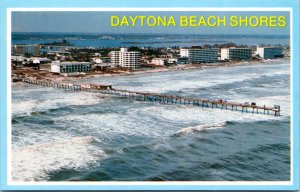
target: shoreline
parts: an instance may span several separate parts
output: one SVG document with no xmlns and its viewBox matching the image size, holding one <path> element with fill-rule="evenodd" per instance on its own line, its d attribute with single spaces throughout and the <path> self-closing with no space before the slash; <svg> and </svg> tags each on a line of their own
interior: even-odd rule
<svg viewBox="0 0 300 192">
<path fill-rule="evenodd" d="M 171 67 L 164 67 L 164 66 L 152 69 L 141 69 L 133 71 L 118 71 L 114 73 L 98 73 L 100 74 L 95 73 L 91 74 L 87 73 L 83 76 L 64 76 L 60 74 L 54 74 L 50 72 L 41 70 L 38 71 L 30 69 L 24 69 L 12 70 L 12 81 L 14 76 L 18 76 L 18 75 L 30 77 L 34 77 L 38 79 L 49 80 L 55 82 L 67 82 L 81 80 L 85 80 L 94 78 L 109 77 L 114 78 L 112 77 L 124 76 L 141 75 L 146 74 L 159 73 L 168 72 L 183 71 L 200 70 L 212 68 L 228 67 L 245 66 L 253 64 L 264 64 L 276 61 L 291 61 L 288 59 L 274 59 L 270 60 L 265 60 L 245 61 L 241 61 L 221 62 L 209 64 L 184 64 L 178 65 Z M 11 82 L 15 83 L 14 81 Z"/>
<path fill-rule="evenodd" d="M 111 74 L 94 74 L 88 75 L 81 77 L 71 77 L 73 76 L 66 77 L 65 81 L 72 81 L 80 79 L 84 79 L 82 80 L 88 79 L 102 77 L 111 77 L 126 76 L 139 75 L 157 73 L 172 72 L 179 71 L 183 71 L 200 70 L 213 68 L 228 67 L 245 66 L 253 64 L 264 64 L 276 61 L 285 60 L 290 60 L 288 59 L 272 59 L 274 60 L 269 60 L 251 61 L 247 61 L 227 62 L 221 62 L 209 64 L 185 64 L 179 65 L 172 67 L 161 67 L 153 69 L 145 70 L 137 70 L 135 71 Z"/>
</svg>

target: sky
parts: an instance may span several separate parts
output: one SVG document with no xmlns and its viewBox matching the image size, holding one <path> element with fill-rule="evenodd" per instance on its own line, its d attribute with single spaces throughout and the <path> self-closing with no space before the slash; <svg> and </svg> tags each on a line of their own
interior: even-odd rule
<svg viewBox="0 0 300 192">
<path fill-rule="evenodd" d="M 47 12 L 43 11 L 39 12 L 16 12 L 12 12 L 12 32 L 55 32 L 78 33 L 118 33 L 116 34 L 124 33 L 128 34 L 133 33 L 147 33 L 164 34 L 162 33 L 175 34 L 245 34 L 262 35 L 266 34 L 273 35 L 289 35 L 290 32 L 289 27 L 289 12 L 285 11 L 274 11 L 268 12 L 264 11 L 245 11 L 241 12 L 233 11 L 219 11 L 215 12 L 211 11 L 191 11 L 187 12 L 185 11 L 177 12 L 179 11 L 165 12 L 161 11 L 141 12 L 136 11 L 132 12 L 127 11 L 119 12 L 110 11 L 88 12 L 79 11 L 77 12 Z M 225 16 L 228 18 L 233 15 L 244 16 L 278 16 L 282 15 L 287 17 L 287 26 L 282 28 L 280 27 L 236 27 L 234 28 L 229 26 L 215 27 L 179 27 L 181 26 L 173 27 L 143 27 L 139 26 L 133 27 L 129 27 L 125 26 L 121 27 L 111 27 L 111 16 L 116 15 L 120 17 L 134 15 L 143 15 L 147 16 L 151 15 L 158 16 L 173 16 L 178 19 L 180 15 L 184 15 L 191 16 L 189 15 L 205 16 L 207 17 L 212 15 L 217 16 Z"/>
</svg>

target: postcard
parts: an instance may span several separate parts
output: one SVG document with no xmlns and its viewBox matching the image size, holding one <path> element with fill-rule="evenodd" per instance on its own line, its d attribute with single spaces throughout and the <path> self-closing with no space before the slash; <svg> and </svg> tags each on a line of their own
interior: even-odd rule
<svg viewBox="0 0 300 192">
<path fill-rule="evenodd" d="M 135 1 L 59 1 L 35 1 L 5 0 L 1 8 L 1 189 L 8 190 L 192 190 L 299 190 L 299 1 L 231 1 L 208 2 L 204 1 L 191 1 L 189 5 L 177 0 L 171 2 L 163 1 L 139 2 Z"/>
</svg>

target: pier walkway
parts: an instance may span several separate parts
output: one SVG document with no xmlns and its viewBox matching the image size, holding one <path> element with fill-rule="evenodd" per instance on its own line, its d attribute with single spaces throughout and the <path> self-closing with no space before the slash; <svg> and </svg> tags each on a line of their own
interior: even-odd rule
<svg viewBox="0 0 300 192">
<path fill-rule="evenodd" d="M 83 84 L 61 83 L 44 80 L 37 80 L 33 78 L 29 78 L 25 77 L 20 79 L 21 81 L 32 84 L 39 85 L 47 87 L 52 87 L 62 89 L 78 91 L 83 91 L 97 93 L 115 95 L 126 97 L 137 100 L 143 101 L 147 101 L 158 102 L 164 104 L 175 104 L 190 105 L 209 108 L 216 108 L 234 111 L 239 111 L 243 113 L 251 113 L 272 115 L 276 116 L 280 116 L 280 105 L 274 105 L 274 107 L 266 106 L 267 105 L 259 106 L 254 103 L 240 103 L 222 100 L 213 100 L 194 98 L 183 97 L 172 95 L 156 93 L 144 92 L 123 90 L 119 89 L 114 89 L 111 85 L 91 84 Z"/>
</svg>

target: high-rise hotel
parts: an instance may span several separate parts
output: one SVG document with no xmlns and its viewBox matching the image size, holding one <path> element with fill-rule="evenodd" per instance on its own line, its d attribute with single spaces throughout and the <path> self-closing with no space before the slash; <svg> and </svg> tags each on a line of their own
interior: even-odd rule
<svg viewBox="0 0 300 192">
<path fill-rule="evenodd" d="M 121 48 L 120 51 L 114 51 L 110 52 L 110 55 L 112 64 L 118 65 L 122 67 L 130 68 L 131 69 L 135 69 L 139 67 L 140 65 L 140 59 L 141 55 L 140 52 L 136 51 L 128 51 L 127 48 Z"/>
<path fill-rule="evenodd" d="M 248 60 L 252 59 L 252 49 L 250 48 L 239 48 L 233 47 L 231 48 L 222 48 L 221 51 L 221 60 Z"/>
<path fill-rule="evenodd" d="M 268 59 L 280 58 L 284 57 L 283 51 L 283 47 L 279 46 L 277 47 L 273 46 L 275 47 L 257 47 L 257 53 L 261 58 Z"/>
<path fill-rule="evenodd" d="M 216 48 L 208 49 L 204 49 L 198 46 L 192 46 L 191 48 L 187 49 L 180 49 L 180 56 L 183 57 L 188 57 L 190 62 L 193 63 L 213 63 L 217 62 L 218 58 L 218 49 Z"/>
</svg>

